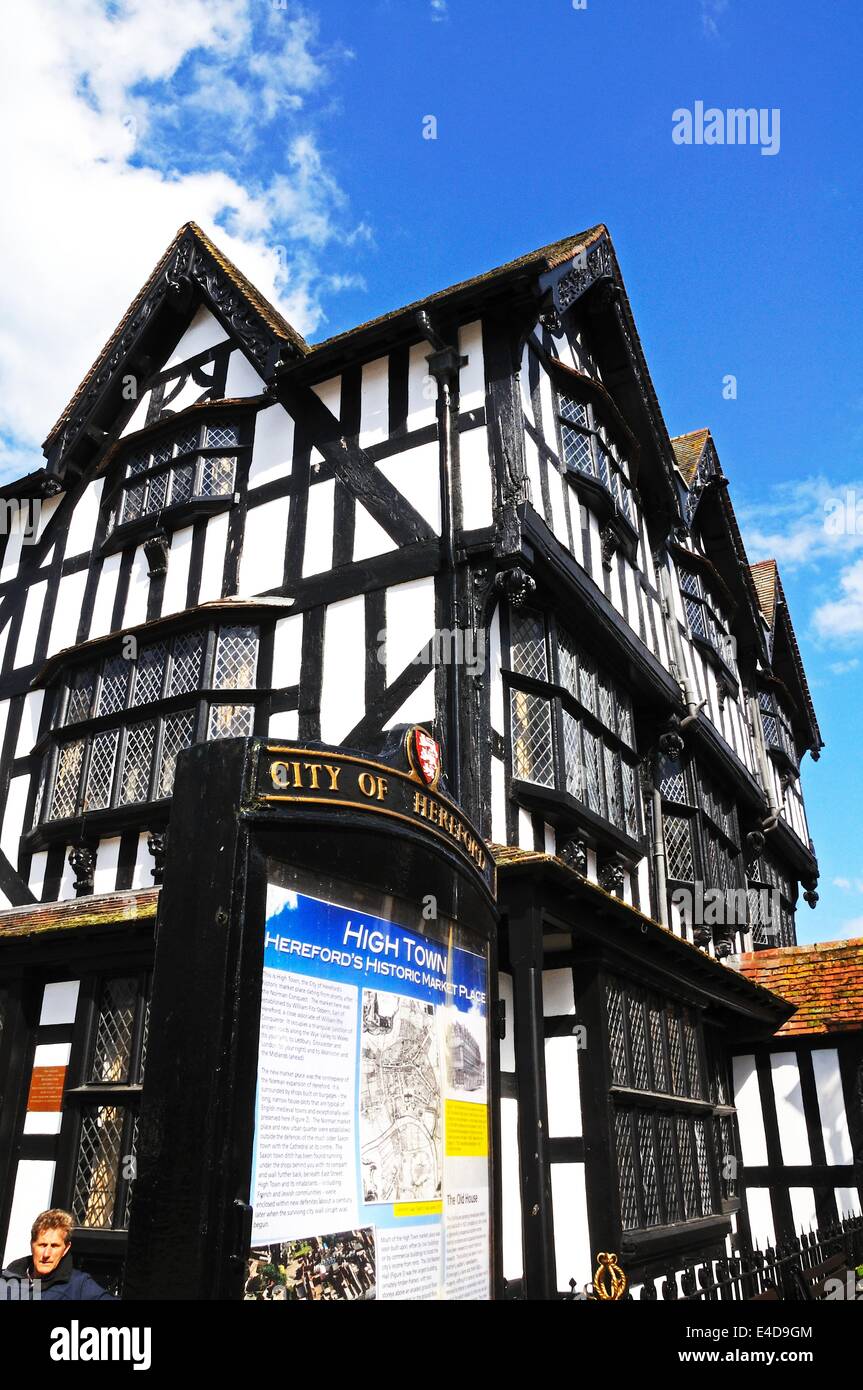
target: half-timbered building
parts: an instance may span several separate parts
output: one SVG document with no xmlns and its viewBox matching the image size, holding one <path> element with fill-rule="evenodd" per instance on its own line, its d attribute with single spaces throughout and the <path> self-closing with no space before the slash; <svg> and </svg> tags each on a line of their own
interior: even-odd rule
<svg viewBox="0 0 863 1390">
<path fill-rule="evenodd" d="M 543 1299 L 590 1278 L 596 1250 L 615 1250 L 636 1281 L 749 1232 L 731 1058 L 766 1044 L 792 1008 L 739 962 L 741 954 L 794 945 L 799 886 L 813 907 L 818 870 L 800 793 L 800 760 L 823 745 L 776 566 L 749 564 L 710 432 L 668 437 L 608 231 L 601 225 L 310 347 L 196 225 L 179 231 L 45 441 L 43 466 L 1 491 L 33 525 L 8 530 L 0 570 L 0 1239 L 17 1255 L 35 1210 L 68 1205 L 93 1268 L 120 1267 L 134 1190 L 134 1153 L 147 1054 L 154 930 L 165 854 L 183 854 L 169 835 L 176 758 L 198 742 L 257 735 L 374 752 L 402 726 L 423 725 L 440 742 L 449 793 L 491 846 L 498 864 L 500 990 L 499 1275 L 510 1294 Z M 860 1158 L 842 1171 L 843 1202 L 860 1204 Z M 791 1219 L 779 1199 L 774 1234 Z"/>
</svg>

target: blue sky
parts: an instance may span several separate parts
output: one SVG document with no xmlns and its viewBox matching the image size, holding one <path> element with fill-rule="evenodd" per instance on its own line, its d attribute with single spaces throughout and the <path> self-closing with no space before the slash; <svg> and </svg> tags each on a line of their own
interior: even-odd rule
<svg viewBox="0 0 863 1390">
<path fill-rule="evenodd" d="M 33 0 L 15 10 L 0 67 L 12 134 L 0 156 L 13 196 L 0 232 L 5 284 L 0 292 L 0 442 L 6 477 L 37 465 L 39 441 L 177 226 L 190 217 L 201 223 L 310 338 L 319 338 L 601 220 L 610 228 L 670 433 L 711 426 L 753 559 L 778 557 L 827 747 L 818 766 L 806 765 L 805 792 L 822 870 L 822 902 L 814 914 L 800 907 L 800 939 L 863 933 L 863 764 L 857 732 L 863 638 L 863 395 L 861 381 L 859 73 L 863 18 L 854 0 L 653 0 L 590 0 L 579 10 L 568 0 L 380 0 L 274 5 L 268 0 Z M 779 109 L 781 141 L 773 157 L 754 146 L 676 145 L 671 138 L 674 110 L 704 106 Z M 825 504 L 848 493 L 862 515 L 855 534 L 827 535 Z M 423 117 L 436 117 L 437 139 L 423 139 Z M 725 376 L 737 377 L 737 399 L 723 399 Z"/>
</svg>

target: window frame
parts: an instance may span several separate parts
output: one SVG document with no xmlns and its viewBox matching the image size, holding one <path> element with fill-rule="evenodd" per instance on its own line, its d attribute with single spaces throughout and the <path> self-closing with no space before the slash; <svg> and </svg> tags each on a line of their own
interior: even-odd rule
<svg viewBox="0 0 863 1390">
<path fill-rule="evenodd" d="M 800 768 L 800 762 L 794 737 L 792 721 L 780 692 L 776 687 L 759 684 L 757 691 L 757 700 L 764 744 L 768 754 L 778 761 L 785 764 L 798 777 Z M 777 733 L 775 738 L 768 737 L 767 721 L 773 719 Z"/>
<path fill-rule="evenodd" d="M 229 706 L 243 712 L 244 730 L 239 736 L 231 728 L 219 737 L 246 736 L 260 731 L 270 692 L 261 682 L 262 648 L 269 635 L 264 614 L 240 611 L 235 614 L 198 614 L 198 621 L 138 635 L 138 655 L 128 661 L 130 669 L 122 708 L 99 714 L 105 672 L 122 651 L 122 638 L 64 667 L 55 680 L 57 718 L 33 748 L 34 760 L 41 758 L 28 845 L 57 838 L 68 824 L 85 817 L 88 822 L 138 820 L 143 809 L 168 805 L 172 792 L 161 791 L 166 742 L 172 723 L 183 715 L 192 716 L 189 742 L 177 746 L 173 760 L 183 748 L 208 739 L 212 711 Z M 251 685 L 216 685 L 218 656 L 223 635 L 234 630 L 255 633 Z M 145 796 L 123 799 L 122 786 L 130 740 L 136 729 L 154 728 Z M 94 755 L 99 740 L 116 733 L 107 805 L 88 806 Z M 65 750 L 79 744 L 83 747 L 74 785 L 74 797 L 64 815 L 52 815 Z M 135 704 L 141 660 L 152 648 L 165 647 L 158 696 L 141 704 Z M 198 634 L 200 651 L 195 687 L 171 694 L 179 646 Z M 80 674 L 93 671 L 90 702 L 86 716 L 67 721 L 75 690 L 80 689 Z"/>
<path fill-rule="evenodd" d="M 742 853 L 742 835 L 738 810 L 733 797 L 721 790 L 713 779 L 703 771 L 694 757 L 670 758 L 660 753 L 659 782 L 663 822 L 663 841 L 666 851 L 667 889 L 670 901 L 676 888 L 694 890 L 699 881 L 705 894 L 712 889 L 747 893 L 746 921 L 733 923 L 734 934 L 741 949 L 745 949 L 744 938 L 749 929 L 749 910 L 748 887 Z M 694 877 L 685 879 L 672 872 L 673 864 L 668 850 L 667 823 L 670 819 L 688 822 Z M 670 781 L 681 784 L 686 800 L 670 795 L 666 789 Z M 694 925 L 685 918 L 687 931 L 692 933 Z M 727 882 L 716 881 L 725 872 Z"/>
<path fill-rule="evenodd" d="M 679 546 L 675 551 L 677 580 L 685 626 L 691 641 L 721 668 L 733 693 L 738 687 L 738 679 L 735 668 L 736 663 L 735 642 L 731 629 L 731 617 L 726 616 L 715 581 L 711 584 L 705 576 L 703 566 L 711 563 L 704 558 Z M 702 620 L 703 631 L 696 631 L 689 606 L 694 605 Z M 695 591 L 684 586 L 684 577 L 695 585 Z"/>
<path fill-rule="evenodd" d="M 544 794 L 560 799 L 574 819 L 582 821 L 591 833 L 633 853 L 643 854 L 645 818 L 641 797 L 633 699 L 625 685 L 594 658 L 592 652 L 558 624 L 555 615 L 533 606 L 507 612 L 508 666 L 503 668 L 510 780 L 519 799 Z M 551 781 L 542 782 L 520 775 L 513 705 L 518 697 L 541 702 L 548 708 Z M 519 669 L 515 654 L 517 623 L 526 618 L 539 622 L 543 634 L 544 676 L 530 675 Z M 579 772 L 577 796 L 570 778 L 567 721 L 576 728 Z M 608 755 L 612 757 L 620 813 L 618 821 L 609 818 Z M 596 752 L 597 805 L 592 804 L 584 770 L 593 762 L 587 753 L 589 737 Z M 578 674 L 575 694 L 562 669 L 562 643 L 567 642 Z M 594 696 L 592 705 L 581 697 L 581 670 L 592 671 Z M 613 705 L 613 723 L 606 722 L 602 714 L 600 690 L 607 690 Z M 635 833 L 627 813 L 626 781 L 631 791 Z M 622 733 L 621 709 L 625 709 L 628 734 Z"/>
<path fill-rule="evenodd" d="M 603 411 L 597 408 L 588 388 L 579 389 L 579 382 L 553 380 L 555 426 L 559 460 L 567 478 L 574 486 L 584 488 L 594 502 L 600 501 L 607 520 L 613 521 L 622 541 L 630 554 L 638 543 L 638 501 L 630 473 L 631 467 L 627 453 L 619 445 L 616 431 L 611 428 Z M 585 439 L 589 452 L 590 472 L 567 460 L 567 431 Z M 566 411 L 569 406 L 575 413 L 583 411 L 583 419 L 579 421 Z M 603 476 L 602 459 L 605 463 L 606 480 Z"/>
</svg>

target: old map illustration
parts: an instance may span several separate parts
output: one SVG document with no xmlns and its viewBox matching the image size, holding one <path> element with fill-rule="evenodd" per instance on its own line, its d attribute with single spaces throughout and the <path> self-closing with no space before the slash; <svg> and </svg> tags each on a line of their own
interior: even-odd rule
<svg viewBox="0 0 863 1390">
<path fill-rule="evenodd" d="M 364 989 L 362 1014 L 360 1097 L 360 1138 L 364 1196 L 366 1202 L 379 1203 L 424 1201 L 440 1199 L 442 1156 L 441 1076 L 435 1011 L 432 1005 L 398 995 Z"/>
</svg>

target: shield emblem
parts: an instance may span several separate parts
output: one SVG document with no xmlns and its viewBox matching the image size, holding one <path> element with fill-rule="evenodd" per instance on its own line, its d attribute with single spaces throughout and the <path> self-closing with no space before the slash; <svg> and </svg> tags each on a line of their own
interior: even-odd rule
<svg viewBox="0 0 863 1390">
<path fill-rule="evenodd" d="M 439 781 L 441 773 L 441 757 L 440 746 L 424 729 L 417 727 L 409 731 L 407 742 L 408 756 L 412 769 L 429 788 L 434 789 Z"/>
</svg>

